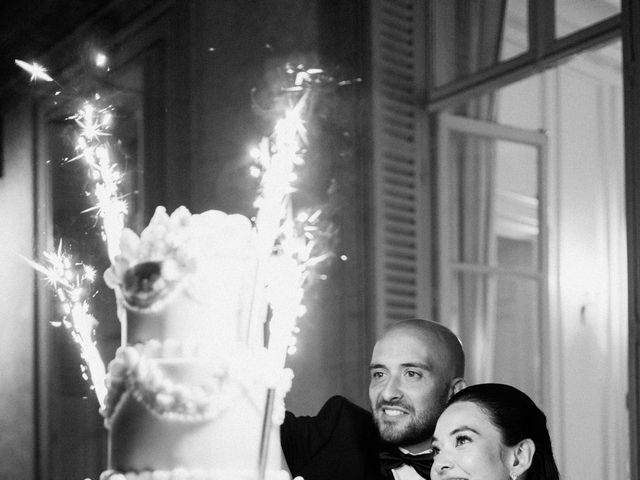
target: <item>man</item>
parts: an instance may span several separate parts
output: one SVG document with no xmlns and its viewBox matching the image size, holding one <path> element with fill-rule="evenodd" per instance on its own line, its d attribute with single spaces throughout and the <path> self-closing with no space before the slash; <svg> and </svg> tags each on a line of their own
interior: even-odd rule
<svg viewBox="0 0 640 480">
<path fill-rule="evenodd" d="M 415 319 L 397 323 L 390 327 L 376 343 L 371 357 L 369 394 L 373 415 L 342 397 L 332 397 L 322 408 L 316 417 L 296 417 L 288 411 L 281 429 L 281 442 L 285 458 L 293 476 L 302 476 L 306 480 L 372 480 L 379 479 L 416 480 L 429 477 L 431 458 L 429 450 L 436 422 L 449 397 L 464 387 L 464 355 L 458 338 L 446 327 L 434 322 Z"/>
</svg>

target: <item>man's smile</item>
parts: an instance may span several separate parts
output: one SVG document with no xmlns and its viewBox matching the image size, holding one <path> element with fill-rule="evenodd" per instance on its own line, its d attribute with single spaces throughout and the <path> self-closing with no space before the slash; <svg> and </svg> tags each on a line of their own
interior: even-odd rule
<svg viewBox="0 0 640 480">
<path fill-rule="evenodd" d="M 405 405 L 385 404 L 380 404 L 377 409 L 379 415 L 386 417 L 391 417 L 396 418 L 404 416 L 408 416 L 412 414 L 412 410 L 409 406 Z"/>
<path fill-rule="evenodd" d="M 387 408 L 382 408 L 382 412 L 386 415 L 388 416 L 395 417 L 408 414 L 408 412 L 395 408 L 391 408 L 385 407 Z"/>
</svg>

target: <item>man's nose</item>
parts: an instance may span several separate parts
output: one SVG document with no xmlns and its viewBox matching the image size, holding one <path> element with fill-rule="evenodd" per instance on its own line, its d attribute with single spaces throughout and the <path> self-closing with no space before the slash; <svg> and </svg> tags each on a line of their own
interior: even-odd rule
<svg viewBox="0 0 640 480">
<path fill-rule="evenodd" d="M 391 375 L 388 380 L 385 384 L 382 390 L 381 394 L 383 399 L 387 401 L 395 399 L 401 398 L 403 394 L 399 384 L 399 380 L 395 375 Z"/>
</svg>

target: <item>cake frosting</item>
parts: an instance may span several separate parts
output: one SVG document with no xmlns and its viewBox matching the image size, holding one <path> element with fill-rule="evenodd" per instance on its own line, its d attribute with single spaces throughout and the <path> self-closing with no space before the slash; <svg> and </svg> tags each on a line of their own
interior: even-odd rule
<svg viewBox="0 0 640 480">
<path fill-rule="evenodd" d="M 278 429 L 284 415 L 284 396 L 290 387 L 291 373 L 273 365 L 263 345 L 262 325 L 255 325 L 255 307 L 260 291 L 256 284 L 257 259 L 254 232 L 248 218 L 212 210 L 194 216 L 183 206 L 169 215 L 163 207 L 158 207 L 151 221 L 139 236 L 129 229 L 124 230 L 121 239 L 121 251 L 104 275 L 106 283 L 115 290 L 119 305 L 126 313 L 125 341 L 107 368 L 107 397 L 102 412 L 109 435 L 109 468 L 100 479 L 214 480 L 230 478 L 256 480 L 268 389 L 276 393 L 268 437 L 270 446 L 265 478 L 274 480 L 290 478 L 281 468 Z"/>
</svg>

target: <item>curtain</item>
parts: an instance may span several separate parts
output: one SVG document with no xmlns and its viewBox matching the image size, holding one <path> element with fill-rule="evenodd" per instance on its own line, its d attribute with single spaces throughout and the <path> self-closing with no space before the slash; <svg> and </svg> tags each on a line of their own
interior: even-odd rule
<svg viewBox="0 0 640 480">
<path fill-rule="evenodd" d="M 450 170 L 453 175 L 456 199 L 450 207 L 459 209 L 455 214 L 458 224 L 453 228 L 458 232 L 457 261 L 480 265 L 494 265 L 496 248 L 493 228 L 495 163 L 496 147 L 494 140 L 470 136 L 456 135 L 451 145 L 453 154 L 451 158 L 440 160 L 455 163 Z M 434 7 L 436 25 L 445 25 L 454 32 L 445 31 L 437 35 L 436 50 L 448 59 L 436 58 L 439 79 L 460 79 L 499 62 L 507 0 L 440 0 L 435 2 Z M 497 279 L 490 276 L 468 273 L 458 273 L 454 281 L 457 285 L 458 332 L 465 345 L 468 361 L 467 376 L 471 382 L 481 382 L 491 380 L 493 373 L 496 331 Z M 488 94 L 461 105 L 454 113 L 479 120 L 496 121 L 495 94 Z"/>
<path fill-rule="evenodd" d="M 493 229 L 495 207 L 494 188 L 495 166 L 494 162 L 495 146 L 494 141 L 481 138 L 460 135 L 460 148 L 458 185 L 460 202 L 460 260 L 465 263 L 479 265 L 491 265 L 495 263 L 495 237 Z M 468 356 L 468 376 L 471 382 L 485 382 L 492 378 L 494 361 L 497 288 L 495 278 L 485 275 L 467 272 L 460 272 L 458 278 L 460 295 L 458 299 L 461 313 L 460 330 Z"/>
</svg>

